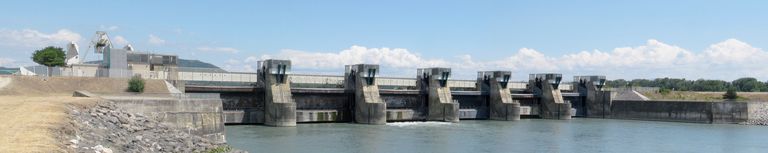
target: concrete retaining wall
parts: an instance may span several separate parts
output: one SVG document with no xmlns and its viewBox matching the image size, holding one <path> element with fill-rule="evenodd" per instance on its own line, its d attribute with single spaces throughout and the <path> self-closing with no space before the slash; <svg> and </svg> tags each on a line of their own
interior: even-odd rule
<svg viewBox="0 0 768 153">
<path fill-rule="evenodd" d="M 105 97 L 106 100 L 113 101 L 120 108 L 133 113 L 141 114 L 167 124 L 186 131 L 191 134 L 198 135 L 216 142 L 226 142 L 225 134 L 222 105 L 221 99 L 181 99 L 159 98 L 144 98 L 122 97 Z"/>
<path fill-rule="evenodd" d="M 738 102 L 713 102 L 691 101 L 644 101 L 622 100 L 614 100 L 611 109 L 611 118 L 620 119 L 652 120 L 657 121 L 691 122 L 696 123 L 743 123 L 747 121 L 748 117 L 748 103 Z"/>
<path fill-rule="evenodd" d="M 749 103 L 743 102 L 716 102 L 711 104 L 711 108 L 712 116 L 711 123 L 716 123 L 721 124 L 725 123 L 732 124 L 746 123 L 748 119 L 749 115 L 748 108 Z"/>
</svg>

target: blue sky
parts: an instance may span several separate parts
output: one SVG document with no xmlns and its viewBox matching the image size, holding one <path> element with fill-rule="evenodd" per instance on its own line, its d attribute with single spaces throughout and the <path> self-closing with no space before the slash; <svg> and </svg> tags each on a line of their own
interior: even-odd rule
<svg viewBox="0 0 768 153">
<path fill-rule="evenodd" d="M 131 44 L 138 50 L 176 54 L 182 58 L 203 60 L 233 71 L 253 71 L 255 60 L 269 58 L 293 59 L 296 72 L 341 74 L 342 64 L 364 63 L 382 63 L 382 75 L 411 76 L 417 67 L 440 66 L 453 67 L 457 78 L 473 78 L 476 70 L 512 70 L 518 80 L 524 80 L 527 73 L 558 72 L 568 75 L 604 74 L 613 79 L 652 78 L 658 77 L 730 79 L 748 76 L 768 80 L 768 69 L 759 67 L 768 64 L 760 59 L 768 55 L 762 48 L 768 45 L 768 1 L 762 1 L 483 1 L 443 1 L 394 1 L 376 2 L 354 1 L 233 1 L 221 2 L 167 1 L 6 1 L 0 11 L 0 66 L 34 65 L 28 58 L 32 51 L 47 45 L 63 46 L 67 41 L 77 41 L 83 51 L 96 30 L 107 31 L 117 45 Z"/>
</svg>

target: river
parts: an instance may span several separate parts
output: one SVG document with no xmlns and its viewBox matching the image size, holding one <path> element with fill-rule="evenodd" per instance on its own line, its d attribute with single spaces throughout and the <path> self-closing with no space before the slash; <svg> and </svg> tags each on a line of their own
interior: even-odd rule
<svg viewBox="0 0 768 153">
<path fill-rule="evenodd" d="M 346 123 L 334 123 L 300 124 L 296 127 L 281 128 L 258 125 L 244 125 L 226 126 L 226 138 L 229 144 L 236 148 L 253 152 L 363 152 L 399 153 L 408 152 L 424 153 L 437 152 L 443 153 L 512 152 L 636 152 L 642 153 L 655 152 L 756 152 L 763 153 L 768 152 L 768 126 L 735 125 L 729 124 L 707 124 L 664 122 L 577 118 L 572 120 L 525 119 L 518 121 L 469 121 L 463 120 L 459 123 L 429 122 L 409 122 L 389 123 L 385 125 L 365 125 Z"/>
</svg>

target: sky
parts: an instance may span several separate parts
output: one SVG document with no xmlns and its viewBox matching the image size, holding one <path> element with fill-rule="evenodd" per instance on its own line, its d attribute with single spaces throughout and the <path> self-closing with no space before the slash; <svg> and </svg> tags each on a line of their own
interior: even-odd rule
<svg viewBox="0 0 768 153">
<path fill-rule="evenodd" d="M 117 48 L 131 43 L 135 50 L 176 55 L 184 59 L 196 59 L 214 64 L 230 71 L 247 72 L 255 71 L 257 61 L 270 58 L 293 60 L 293 73 L 332 74 L 343 75 L 343 65 L 364 63 L 381 65 L 381 76 L 414 77 L 418 67 L 451 67 L 454 79 L 475 79 L 477 71 L 501 70 L 512 71 L 514 80 L 526 80 L 529 73 L 561 73 L 567 78 L 576 75 L 605 75 L 608 79 L 671 78 L 732 80 L 743 77 L 754 77 L 764 81 L 768 79 L 768 54 L 765 48 L 768 44 L 768 1 L 649 0 L 643 1 L 451 1 L 447 0 L 399 1 L 219 1 L 25 1 L 4 1 L 0 11 L 0 66 L 11 67 L 37 65 L 29 59 L 32 52 L 50 45 L 64 47 L 69 42 L 77 42 L 86 59 L 96 60 L 94 53 L 86 50 L 96 31 L 106 31 Z"/>
</svg>

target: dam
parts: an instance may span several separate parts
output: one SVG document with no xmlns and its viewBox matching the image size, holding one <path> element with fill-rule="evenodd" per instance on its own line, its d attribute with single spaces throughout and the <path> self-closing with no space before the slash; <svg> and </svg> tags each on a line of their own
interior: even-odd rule
<svg viewBox="0 0 768 153">
<path fill-rule="evenodd" d="M 451 68 L 430 68 L 418 69 L 416 78 L 396 78 L 378 77 L 378 65 L 365 64 L 349 65 L 343 76 L 288 74 L 290 65 L 284 66 L 275 63 L 289 64 L 289 61 L 266 60 L 256 75 L 265 81 L 246 86 L 227 86 L 197 85 L 188 82 L 184 88 L 187 93 L 219 93 L 223 102 L 225 123 L 230 124 L 266 124 L 270 120 L 284 120 L 270 118 L 287 115 L 274 115 L 276 110 L 288 112 L 295 111 L 295 122 L 301 123 L 322 122 L 353 122 L 367 124 L 382 124 L 386 122 L 407 121 L 434 121 L 457 122 L 461 120 L 517 120 L 528 117 L 558 119 L 568 119 L 572 116 L 587 117 L 588 114 L 606 114 L 602 112 L 587 113 L 588 104 L 603 104 L 609 102 L 597 101 L 587 102 L 584 97 L 598 92 L 585 91 L 580 94 L 573 84 L 559 84 L 562 79 L 561 74 L 533 74 L 528 82 L 512 82 L 511 71 L 490 71 L 478 72 L 478 80 L 450 80 Z M 292 102 L 295 106 L 279 106 L 283 108 L 271 108 L 271 104 L 277 101 Z M 610 97 L 598 99 L 610 101 Z M 601 94 L 592 96 L 606 96 L 610 94 Z"/>
<path fill-rule="evenodd" d="M 222 85 L 203 80 L 207 78 L 228 78 L 224 76 L 205 76 L 201 73 L 196 75 L 180 74 L 180 78 L 189 80 L 183 89 L 188 93 L 218 93 L 223 103 L 223 118 L 225 124 L 260 124 L 271 125 L 270 120 L 293 122 L 273 126 L 293 126 L 297 123 L 351 122 L 365 124 L 382 124 L 386 122 L 421 121 L 460 122 L 460 120 L 496 120 L 515 121 L 521 118 L 533 118 L 567 120 L 573 117 L 668 121 L 704 123 L 743 123 L 754 120 L 765 120 L 763 113 L 768 105 L 760 102 L 727 102 L 665 101 L 658 101 L 621 96 L 617 92 L 603 90 L 605 76 L 575 76 L 571 82 L 564 82 L 561 74 L 551 73 L 529 75 L 528 81 L 511 81 L 511 71 L 479 71 L 476 80 L 452 80 L 450 68 L 430 68 L 416 69 L 416 78 L 379 77 L 378 65 L 364 64 L 348 65 L 343 75 L 328 75 L 294 74 L 290 72 L 290 61 L 282 60 L 266 60 L 259 67 L 258 73 L 247 74 L 260 80 L 256 83 L 242 85 Z"/>
</svg>

